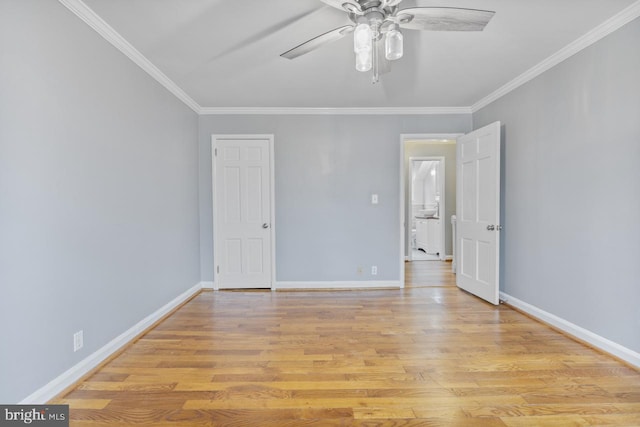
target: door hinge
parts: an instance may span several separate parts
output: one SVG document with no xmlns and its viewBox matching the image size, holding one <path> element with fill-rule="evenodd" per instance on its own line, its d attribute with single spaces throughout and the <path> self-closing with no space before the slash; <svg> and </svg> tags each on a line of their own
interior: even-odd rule
<svg viewBox="0 0 640 427">
<path fill-rule="evenodd" d="M 214 155 L 217 156 L 217 153 L 218 151 L 216 147 L 214 150 Z"/>
<path fill-rule="evenodd" d="M 219 275 L 220 270 L 218 265 L 216 268 L 216 273 L 218 273 Z"/>
</svg>

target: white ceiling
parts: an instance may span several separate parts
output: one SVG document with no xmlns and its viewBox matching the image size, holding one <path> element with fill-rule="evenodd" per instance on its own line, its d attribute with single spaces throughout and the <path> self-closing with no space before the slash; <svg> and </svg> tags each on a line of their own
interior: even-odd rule
<svg viewBox="0 0 640 427">
<path fill-rule="evenodd" d="M 405 57 L 392 64 L 391 72 L 382 76 L 380 84 L 372 85 L 371 74 L 355 71 L 351 37 L 347 37 L 294 60 L 283 59 L 280 54 L 309 39 L 348 22 L 345 13 L 314 0 L 84 0 L 87 5 L 202 107 L 301 107 L 316 108 L 469 107 L 629 6 L 635 0 L 404 0 L 399 8 L 415 6 L 442 6 L 494 10 L 496 14 L 483 32 L 422 32 L 405 30 Z"/>
</svg>

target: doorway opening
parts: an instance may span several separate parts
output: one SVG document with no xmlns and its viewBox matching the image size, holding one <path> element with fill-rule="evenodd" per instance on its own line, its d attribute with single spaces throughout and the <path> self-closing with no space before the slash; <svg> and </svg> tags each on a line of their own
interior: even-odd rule
<svg viewBox="0 0 640 427">
<path fill-rule="evenodd" d="M 401 161 L 400 170 L 400 187 L 401 248 L 400 267 L 401 281 L 405 284 L 405 262 L 421 262 L 428 259 L 442 262 L 452 260 L 453 250 L 451 218 L 456 212 L 456 139 L 463 134 L 402 134 L 400 140 Z M 447 263 L 447 268 L 451 269 L 451 263 Z"/>
<path fill-rule="evenodd" d="M 443 224 L 444 216 L 444 209 L 446 205 L 445 186 L 445 157 L 409 157 L 409 177 L 407 181 L 408 187 L 407 210 L 409 214 L 410 228 L 410 236 L 407 254 L 408 261 L 436 261 L 445 259 Z"/>
</svg>

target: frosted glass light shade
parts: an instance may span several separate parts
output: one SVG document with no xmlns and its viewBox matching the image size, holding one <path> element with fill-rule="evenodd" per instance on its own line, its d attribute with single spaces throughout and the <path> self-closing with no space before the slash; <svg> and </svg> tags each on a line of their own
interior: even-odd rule
<svg viewBox="0 0 640 427">
<path fill-rule="evenodd" d="M 394 26 L 386 33 L 385 44 L 385 56 L 387 60 L 395 60 L 400 59 L 403 55 L 403 37 L 402 33 L 398 30 L 396 26 Z"/>
<path fill-rule="evenodd" d="M 364 51 L 371 51 L 372 47 L 372 32 L 371 28 L 368 24 L 364 23 L 359 23 L 356 27 L 354 31 L 354 52 L 357 53 Z"/>
<path fill-rule="evenodd" d="M 371 70 L 372 66 L 372 57 L 371 50 L 367 51 L 363 51 L 356 53 L 356 69 L 361 72 L 365 72 Z"/>
</svg>

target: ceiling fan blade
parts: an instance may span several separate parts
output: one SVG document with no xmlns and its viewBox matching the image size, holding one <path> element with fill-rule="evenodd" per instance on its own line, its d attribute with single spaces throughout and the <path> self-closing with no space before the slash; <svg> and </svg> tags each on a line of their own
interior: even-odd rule
<svg viewBox="0 0 640 427">
<path fill-rule="evenodd" d="M 354 25 L 347 25 L 335 29 L 318 36 L 305 42 L 282 54 L 279 56 L 289 59 L 293 59 L 312 51 L 330 42 L 337 41 L 354 30 Z"/>
<path fill-rule="evenodd" d="M 241 49 L 245 48 L 272 35 L 285 29 L 303 18 L 316 13 L 319 9 L 316 8 L 278 22 L 255 34 L 249 36 L 238 43 L 229 47 L 210 59 L 213 61 L 222 58 Z M 320 9 L 323 7 L 319 6 Z"/>
<path fill-rule="evenodd" d="M 402 28 L 418 30 L 437 31 L 482 31 L 496 12 L 492 11 L 459 8 L 437 7 L 417 7 L 399 10 L 395 18 L 400 24 Z"/>
<path fill-rule="evenodd" d="M 358 14 L 362 14 L 362 10 L 359 3 L 355 0 L 319 0 L 332 7 L 345 11 Z"/>
</svg>

